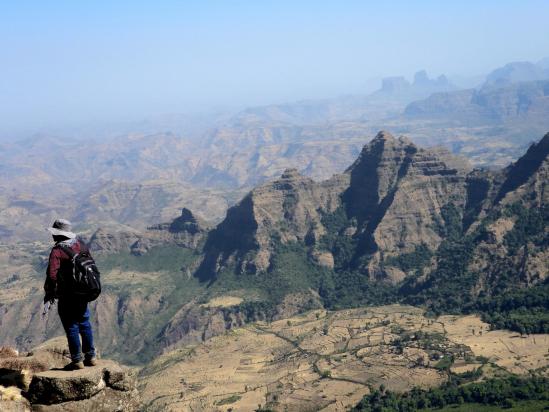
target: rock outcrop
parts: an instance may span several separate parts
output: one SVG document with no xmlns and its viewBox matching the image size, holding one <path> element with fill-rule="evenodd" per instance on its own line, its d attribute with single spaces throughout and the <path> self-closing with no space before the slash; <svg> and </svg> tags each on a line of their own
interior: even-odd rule
<svg viewBox="0 0 549 412">
<path fill-rule="evenodd" d="M 194 214 L 187 208 L 183 208 L 179 217 L 170 222 L 149 227 L 145 237 L 141 238 L 136 246 L 136 249 L 147 248 L 147 243 L 154 244 L 154 240 L 160 240 L 167 243 L 174 243 L 179 246 L 191 249 L 196 249 L 207 233 L 208 228 L 208 224 Z"/>
<path fill-rule="evenodd" d="M 134 392 L 136 385 L 136 377 L 134 373 L 112 361 L 104 360 L 99 360 L 97 366 L 75 371 L 52 370 L 36 373 L 33 377 L 27 395 L 35 410 L 51 411 L 92 410 L 107 411 L 118 410 L 135 411 L 137 392 Z"/>
<path fill-rule="evenodd" d="M 159 224 L 149 227 L 145 231 L 129 230 L 122 230 L 118 229 L 110 230 L 103 228 L 98 229 L 91 237 L 89 243 L 90 248 L 93 252 L 110 254 L 124 252 L 129 252 L 135 255 L 142 255 L 152 248 L 156 246 L 171 244 L 190 249 L 196 249 L 205 236 L 209 226 L 201 219 L 197 217 L 187 208 L 183 208 L 180 216 L 171 222 Z"/>
<path fill-rule="evenodd" d="M 0 410 L 5 411 L 31 410 L 48 412 L 91 411 L 105 412 L 120 411 L 135 411 L 139 409 L 139 398 L 136 388 L 136 371 L 109 360 L 98 360 L 97 366 L 87 367 L 83 370 L 65 371 L 62 367 L 69 362 L 64 347 L 65 338 L 58 338 L 47 342 L 26 355 L 4 357 L 0 359 L 0 389 Z"/>
</svg>

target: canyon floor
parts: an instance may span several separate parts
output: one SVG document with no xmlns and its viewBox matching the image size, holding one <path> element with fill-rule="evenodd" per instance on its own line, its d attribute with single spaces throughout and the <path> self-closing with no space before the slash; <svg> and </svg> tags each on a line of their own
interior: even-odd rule
<svg viewBox="0 0 549 412">
<path fill-rule="evenodd" d="M 199 345 L 181 347 L 158 358 L 140 372 L 140 390 L 147 411 L 252 411 L 260 407 L 277 411 L 344 411 L 381 384 L 392 391 L 405 391 L 415 387 L 434 387 L 446 381 L 450 373 L 461 374 L 479 369 L 482 377 L 532 373 L 547 374 L 549 370 L 549 335 L 522 336 L 512 331 L 492 330 L 476 316 L 444 316 L 429 319 L 421 309 L 408 306 L 393 305 L 329 312 L 318 310 L 291 318 L 270 323 L 254 323 L 210 339 Z"/>
</svg>

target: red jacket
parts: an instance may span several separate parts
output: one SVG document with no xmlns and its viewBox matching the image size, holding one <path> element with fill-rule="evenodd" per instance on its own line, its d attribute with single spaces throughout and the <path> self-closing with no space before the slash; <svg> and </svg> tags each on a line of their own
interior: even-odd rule
<svg viewBox="0 0 549 412">
<path fill-rule="evenodd" d="M 73 266 L 71 258 L 56 244 L 52 249 L 50 253 L 46 275 L 47 275 L 44 287 L 46 294 L 45 300 L 50 300 L 47 298 L 58 298 L 64 294 L 63 285 L 63 279 L 72 276 Z M 76 240 L 70 247 L 75 253 L 79 253 L 82 249 L 82 245 L 80 240 Z"/>
</svg>

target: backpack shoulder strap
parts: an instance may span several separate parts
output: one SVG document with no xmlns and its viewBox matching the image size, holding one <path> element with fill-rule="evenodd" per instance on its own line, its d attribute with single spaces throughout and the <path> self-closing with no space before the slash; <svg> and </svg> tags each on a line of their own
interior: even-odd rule
<svg viewBox="0 0 549 412">
<path fill-rule="evenodd" d="M 76 254 L 71 248 L 65 245 L 64 245 L 59 244 L 55 246 L 59 247 L 62 250 L 68 255 L 70 259 L 74 259 L 74 257 Z"/>
<path fill-rule="evenodd" d="M 80 253 L 89 253 L 89 248 L 87 244 L 83 241 L 80 239 L 77 240 L 80 246 Z"/>
</svg>

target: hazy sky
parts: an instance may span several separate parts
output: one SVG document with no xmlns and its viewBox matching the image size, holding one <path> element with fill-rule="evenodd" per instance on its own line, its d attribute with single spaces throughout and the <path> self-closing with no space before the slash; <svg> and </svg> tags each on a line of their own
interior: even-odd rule
<svg viewBox="0 0 549 412">
<path fill-rule="evenodd" d="M 384 76 L 401 74 L 410 77 L 416 70 L 424 68 L 432 75 L 449 74 L 477 75 L 513 60 L 536 60 L 549 55 L 549 1 L 330 1 L 140 1 L 48 1 L 6 0 L 0 3 L 0 133 L 94 122 L 133 119 L 163 113 L 199 111 L 216 106 L 232 106 L 261 104 L 368 91 L 372 88 L 372 80 Z"/>
</svg>

